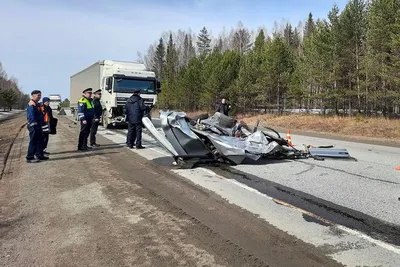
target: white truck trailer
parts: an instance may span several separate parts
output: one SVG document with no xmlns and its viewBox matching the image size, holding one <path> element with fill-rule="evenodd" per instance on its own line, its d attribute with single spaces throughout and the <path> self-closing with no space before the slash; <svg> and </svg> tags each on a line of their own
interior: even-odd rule
<svg viewBox="0 0 400 267">
<path fill-rule="evenodd" d="M 59 106 L 61 103 L 61 95 L 59 94 L 50 94 L 49 96 L 50 102 L 50 106 L 53 110 L 57 110 Z"/>
<path fill-rule="evenodd" d="M 77 111 L 78 101 L 82 96 L 82 91 L 87 88 L 91 88 L 95 91 L 101 88 L 102 92 L 102 97 L 101 101 L 103 108 L 103 114 L 102 125 L 106 128 L 111 125 L 114 126 L 124 123 L 124 107 L 127 100 L 133 93 L 135 89 L 141 89 L 141 96 L 144 100 L 146 106 L 154 106 L 157 101 L 157 95 L 160 91 L 160 83 L 157 79 L 154 72 L 146 70 L 145 64 L 133 62 L 109 60 L 100 60 L 70 77 L 70 106 L 72 114 L 77 118 Z"/>
</svg>

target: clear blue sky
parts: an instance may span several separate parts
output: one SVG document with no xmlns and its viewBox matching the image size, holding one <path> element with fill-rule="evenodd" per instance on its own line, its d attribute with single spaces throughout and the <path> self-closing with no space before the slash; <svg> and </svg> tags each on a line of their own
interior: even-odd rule
<svg viewBox="0 0 400 267">
<path fill-rule="evenodd" d="M 0 17 L 1 32 L 0 37 L 0 60 L 8 74 L 17 77 L 24 92 L 28 93 L 35 89 L 41 89 L 45 95 L 52 93 L 60 93 L 63 99 L 69 96 L 69 77 L 74 73 L 100 59 L 136 60 L 137 51 L 145 53 L 149 45 L 155 42 L 163 32 L 190 29 L 196 33 L 205 25 L 211 32 L 216 38 L 224 26 L 229 30 L 240 21 L 248 28 L 256 30 L 262 25 L 271 31 L 275 21 L 279 23 L 284 19 L 297 26 L 298 22 L 306 19 L 310 11 L 316 17 L 325 18 L 335 2 L 342 11 L 348 0 L 273 0 L 255 1 L 233 0 L 117 0 L 110 1 L 102 0 L 9 0 L 1 0 Z"/>
</svg>

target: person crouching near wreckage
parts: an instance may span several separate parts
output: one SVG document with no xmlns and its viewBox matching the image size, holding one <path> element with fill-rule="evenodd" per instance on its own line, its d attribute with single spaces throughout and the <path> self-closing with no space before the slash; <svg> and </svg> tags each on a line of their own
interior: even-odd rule
<svg viewBox="0 0 400 267">
<path fill-rule="evenodd" d="M 78 150 L 83 151 L 85 151 L 92 148 L 87 146 L 87 142 L 88 144 L 88 139 L 94 117 L 94 108 L 91 97 L 92 95 L 92 88 L 87 88 L 81 93 L 83 93 L 83 97 L 78 101 L 78 118 L 80 121 L 81 128 L 80 131 L 78 143 Z"/>
<path fill-rule="evenodd" d="M 128 123 L 128 129 L 126 145 L 130 148 L 136 147 L 136 149 L 143 149 L 142 142 L 142 130 L 143 126 L 142 123 L 142 119 L 146 111 L 149 111 L 149 108 L 145 106 L 144 101 L 140 96 L 140 89 L 136 89 L 131 97 L 127 101 L 125 107 L 126 122 Z"/>
<path fill-rule="evenodd" d="M 40 110 L 39 103 L 38 103 L 41 98 L 41 91 L 37 90 L 31 91 L 31 99 L 28 104 L 27 109 L 27 127 L 29 132 L 29 136 L 30 140 L 26 158 L 27 163 L 35 163 L 41 160 L 48 160 L 48 157 L 44 156 L 43 151 L 44 146 L 43 139 L 42 126 L 44 126 L 44 120 L 43 115 Z"/>
</svg>

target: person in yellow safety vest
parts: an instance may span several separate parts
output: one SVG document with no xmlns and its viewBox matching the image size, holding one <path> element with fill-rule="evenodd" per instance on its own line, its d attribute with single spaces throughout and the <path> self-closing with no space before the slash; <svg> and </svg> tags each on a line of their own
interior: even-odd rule
<svg viewBox="0 0 400 267">
<path fill-rule="evenodd" d="M 78 145 L 78 150 L 83 151 L 85 151 L 92 148 L 87 146 L 87 144 L 90 131 L 93 121 L 94 115 L 94 106 L 93 106 L 91 97 L 92 95 L 92 88 L 88 88 L 83 91 L 83 96 L 78 102 L 78 117 L 81 126 L 80 131 Z"/>
</svg>

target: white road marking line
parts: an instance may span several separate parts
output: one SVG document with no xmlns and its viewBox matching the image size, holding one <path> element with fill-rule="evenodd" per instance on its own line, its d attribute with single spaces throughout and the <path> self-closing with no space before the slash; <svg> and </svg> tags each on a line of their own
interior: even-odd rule
<svg viewBox="0 0 400 267">
<path fill-rule="evenodd" d="M 238 181 L 221 176 L 210 170 L 204 168 L 200 168 L 204 171 L 219 178 L 221 178 L 247 190 L 255 193 L 266 198 L 275 202 L 275 203 L 283 205 L 296 210 L 302 214 L 306 214 L 310 216 L 320 220 L 330 225 L 335 226 L 351 235 L 357 236 L 357 237 L 365 239 L 372 243 L 381 247 L 397 254 L 400 254 L 400 248 L 396 246 L 390 244 L 373 238 L 361 232 L 354 230 L 342 225 L 334 223 L 319 216 L 300 208 L 288 203 L 271 197 L 267 195 L 262 193 L 257 190 L 239 182 Z"/>
<path fill-rule="evenodd" d="M 335 226 L 351 235 L 357 236 L 357 237 L 365 239 L 374 244 L 395 253 L 400 255 L 400 247 L 375 239 L 361 232 L 354 230 L 342 225 L 334 223 L 319 216 L 307 211 L 297 207 L 288 203 L 268 196 L 262 193 L 255 189 L 241 183 L 235 180 L 225 178 L 226 180 L 243 188 L 250 191 L 255 193 L 275 202 L 296 210 L 301 213 L 309 215 L 322 221 L 333 226 Z"/>
<path fill-rule="evenodd" d="M 377 240 L 367 235 L 356 230 L 351 229 L 346 227 L 342 225 L 336 225 L 338 228 L 348 233 L 349 234 L 357 236 L 357 237 L 365 239 L 372 243 L 373 243 L 383 248 L 400 255 L 400 247 L 395 246 L 387 243 L 383 241 Z"/>
</svg>

